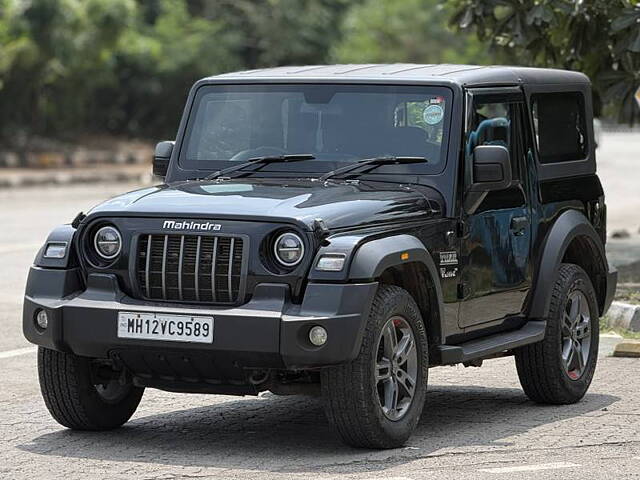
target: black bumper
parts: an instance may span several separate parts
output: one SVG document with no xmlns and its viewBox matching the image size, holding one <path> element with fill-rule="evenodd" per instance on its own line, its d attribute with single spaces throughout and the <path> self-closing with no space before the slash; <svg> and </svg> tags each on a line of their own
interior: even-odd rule
<svg viewBox="0 0 640 480">
<path fill-rule="evenodd" d="M 353 360 L 359 352 L 362 334 L 377 287 L 375 282 L 355 284 L 308 284 L 301 305 L 290 303 L 288 286 L 279 284 L 260 284 L 255 290 L 251 300 L 245 305 L 229 309 L 146 302 L 130 298 L 121 291 L 114 276 L 103 274 L 90 274 L 86 287 L 82 287 L 78 270 L 57 270 L 32 267 L 28 279 L 23 312 L 23 329 L 25 337 L 31 342 L 44 347 L 88 357 L 122 359 L 127 367 L 140 374 L 165 371 L 171 376 L 187 377 L 192 376 L 233 378 L 246 368 L 257 369 L 272 368 L 299 370 L 343 363 Z M 207 344 L 117 338 L 117 317 L 119 311 L 150 312 L 202 315 L 212 315 L 215 321 L 213 343 Z M 321 347 L 315 347 L 308 341 L 308 330 L 315 325 L 322 325 L 328 331 L 328 342 Z M 45 309 L 49 319 L 49 326 L 43 332 L 35 325 L 34 318 L 38 309 Z"/>
</svg>

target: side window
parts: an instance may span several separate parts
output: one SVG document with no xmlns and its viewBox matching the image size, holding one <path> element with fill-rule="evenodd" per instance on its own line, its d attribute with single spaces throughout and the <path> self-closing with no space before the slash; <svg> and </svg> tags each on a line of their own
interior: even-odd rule
<svg viewBox="0 0 640 480">
<path fill-rule="evenodd" d="M 514 180 L 520 180 L 520 164 L 516 151 L 515 144 L 516 126 L 514 121 L 517 117 L 516 103 L 488 103 L 474 102 L 474 107 L 469 131 L 467 135 L 466 154 L 470 162 L 474 148 L 481 145 L 500 145 L 505 147 L 509 150 L 512 166 L 512 176 Z"/>
<path fill-rule="evenodd" d="M 540 163 L 545 164 L 564 162 L 586 159 L 588 151 L 587 138 L 585 119 L 585 106 L 583 94 L 576 92 L 556 92 L 558 93 L 533 94 L 531 107 L 536 140 Z"/>
</svg>

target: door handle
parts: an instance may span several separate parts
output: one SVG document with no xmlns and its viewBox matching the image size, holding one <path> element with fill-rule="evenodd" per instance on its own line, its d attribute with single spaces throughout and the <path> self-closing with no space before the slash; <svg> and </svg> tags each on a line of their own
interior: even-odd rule
<svg viewBox="0 0 640 480">
<path fill-rule="evenodd" d="M 515 236 L 521 236 L 525 234 L 528 224 L 529 226 L 529 221 L 528 217 L 524 216 L 518 217 L 512 217 L 510 225 L 510 229 Z"/>
</svg>

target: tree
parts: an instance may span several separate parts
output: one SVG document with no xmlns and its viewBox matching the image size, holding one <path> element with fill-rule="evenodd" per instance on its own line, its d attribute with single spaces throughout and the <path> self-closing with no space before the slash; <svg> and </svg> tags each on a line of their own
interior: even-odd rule
<svg viewBox="0 0 640 480">
<path fill-rule="evenodd" d="M 640 3 L 635 0 L 448 0 L 455 9 L 451 22 L 462 30 L 475 30 L 481 40 L 489 42 L 498 53 L 517 64 L 578 70 L 587 74 L 594 83 L 594 97 L 597 114 L 604 113 L 617 114 L 619 120 L 633 123 L 640 118 L 640 110 L 633 99 L 634 92 L 640 85 Z"/>
<path fill-rule="evenodd" d="M 285 65 L 301 65 L 326 62 L 332 45 L 341 38 L 341 32 L 339 27 L 342 18 L 349 7 L 359 1 L 341 0 L 195 0 L 190 8 L 206 18 L 215 19 L 225 25 L 225 31 L 237 33 L 239 41 L 231 48 L 247 69 Z"/>
<path fill-rule="evenodd" d="M 354 63 L 372 62 L 376 63 L 395 62 L 426 63 L 468 63 L 481 64 L 490 63 L 490 59 L 486 54 L 486 49 L 471 35 L 454 31 L 448 27 L 448 20 L 452 12 L 444 3 L 437 0 L 366 0 L 362 4 L 354 6 L 347 15 L 343 23 L 343 39 L 333 47 L 332 56 L 335 61 Z"/>
</svg>

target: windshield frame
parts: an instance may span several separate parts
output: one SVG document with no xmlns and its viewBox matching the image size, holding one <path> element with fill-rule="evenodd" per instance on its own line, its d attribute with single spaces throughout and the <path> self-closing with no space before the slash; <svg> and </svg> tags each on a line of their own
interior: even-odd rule
<svg viewBox="0 0 640 480">
<path fill-rule="evenodd" d="M 355 91 L 381 93 L 433 94 L 445 97 L 446 105 L 439 161 L 427 164 L 382 165 L 366 175 L 370 176 L 423 175 L 432 176 L 442 174 L 447 167 L 455 107 L 454 89 L 447 85 L 430 83 L 380 82 L 345 82 L 310 79 L 304 82 L 296 81 L 218 82 L 196 84 L 191 94 L 192 99 L 184 115 L 179 146 L 174 165 L 177 170 L 184 172 L 192 172 L 198 179 L 218 170 L 238 164 L 233 160 L 207 160 L 207 168 L 197 168 L 186 158 L 187 150 L 203 97 L 213 91 L 235 90 L 240 89 L 247 91 L 255 90 L 290 91 L 298 90 L 310 85 L 331 86 L 340 91 Z M 302 162 L 262 165 L 256 170 L 256 176 L 260 176 L 258 171 L 268 176 L 283 176 L 298 175 L 308 177 L 317 177 L 331 170 L 347 165 L 350 161 L 341 160 L 337 161 L 320 159 Z M 248 167 L 247 172 L 255 169 Z M 293 152 L 297 153 L 311 153 L 309 152 Z M 353 161 L 360 160 L 354 157 Z"/>
</svg>

